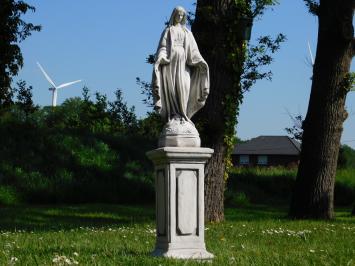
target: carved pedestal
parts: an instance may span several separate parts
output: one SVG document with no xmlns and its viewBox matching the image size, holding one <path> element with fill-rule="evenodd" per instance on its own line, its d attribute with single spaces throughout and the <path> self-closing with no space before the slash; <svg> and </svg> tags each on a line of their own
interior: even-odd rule
<svg viewBox="0 0 355 266">
<path fill-rule="evenodd" d="M 186 259 L 212 259 L 213 255 L 206 251 L 204 239 L 204 167 L 207 160 L 211 157 L 213 150 L 208 148 L 186 147 L 164 147 L 148 152 L 147 156 L 154 162 L 155 168 L 156 192 L 156 206 L 157 236 L 156 247 L 152 255 Z"/>
</svg>

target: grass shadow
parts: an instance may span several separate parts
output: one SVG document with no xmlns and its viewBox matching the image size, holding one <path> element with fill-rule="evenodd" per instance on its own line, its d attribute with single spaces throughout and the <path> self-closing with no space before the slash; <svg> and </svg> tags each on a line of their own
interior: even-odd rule
<svg viewBox="0 0 355 266">
<path fill-rule="evenodd" d="M 225 209 L 225 217 L 227 221 L 247 221 L 266 220 L 270 220 L 274 219 L 283 220 L 287 219 L 287 215 L 288 207 L 275 207 L 263 205 L 248 205 L 246 206 L 235 207 L 231 208 L 231 207 Z"/>
<path fill-rule="evenodd" d="M 113 205 L 103 204 L 86 204 L 88 205 L 50 206 L 32 206 L 0 207 L 0 231 L 13 231 L 17 230 L 36 231 L 51 231 L 76 229 L 82 227 L 98 228 L 107 227 L 116 227 L 126 225 L 132 225 L 146 223 L 154 223 L 155 217 L 154 206 Z M 225 209 L 225 216 L 226 220 L 231 222 L 246 221 L 289 220 L 287 216 L 288 207 L 286 206 L 250 205 L 237 207 L 229 207 Z M 350 214 L 350 208 L 340 208 L 336 210 L 336 219 L 332 222 L 347 223 L 353 223 L 353 218 Z"/>
<path fill-rule="evenodd" d="M 126 225 L 149 222 L 153 222 L 155 217 L 154 214 L 154 207 L 150 206 L 130 206 L 99 204 L 91 205 L 53 206 L 28 206 L 6 207 L 0 208 L 0 230 L 23 230 L 38 231 L 61 230 L 68 230 L 83 227 L 102 227 Z"/>
</svg>

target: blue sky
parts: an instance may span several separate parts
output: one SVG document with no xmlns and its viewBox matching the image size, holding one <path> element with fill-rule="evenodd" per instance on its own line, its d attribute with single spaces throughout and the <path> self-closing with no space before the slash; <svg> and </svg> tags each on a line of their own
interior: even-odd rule
<svg viewBox="0 0 355 266">
<path fill-rule="evenodd" d="M 140 89 L 135 82 L 135 77 L 140 77 L 144 80 L 150 81 L 152 68 L 144 62 L 148 54 L 155 52 L 160 35 L 164 27 L 164 22 L 168 19 L 173 8 L 178 5 L 184 6 L 187 10 L 194 11 L 194 1 L 178 0 L 132 0 L 128 1 L 116 0 L 97 1 L 93 0 L 27 0 L 26 2 L 36 7 L 36 12 L 26 15 L 25 19 L 36 24 L 40 24 L 44 27 L 40 33 L 35 33 L 21 44 L 25 64 L 18 77 L 34 87 L 34 102 L 40 105 L 51 105 L 51 95 L 48 90 L 49 85 L 36 65 L 38 60 L 57 85 L 82 78 L 83 82 L 60 90 L 58 94 L 58 104 L 62 103 L 66 98 L 80 96 L 83 85 L 87 85 L 92 92 L 98 91 L 113 99 L 115 88 L 121 88 L 129 105 L 135 105 L 138 115 L 143 117 L 148 109 L 142 102 L 143 97 L 140 93 Z M 308 13 L 303 1 L 281 0 L 279 5 L 265 12 L 265 15 L 254 23 L 251 43 L 254 43 L 256 38 L 262 35 L 276 36 L 279 32 L 287 35 L 287 40 L 282 46 L 270 68 L 274 73 L 272 82 L 260 80 L 245 96 L 240 112 L 237 134 L 241 139 L 248 139 L 261 135 L 286 135 L 284 128 L 293 125 L 288 113 L 306 115 L 311 84 L 311 68 L 305 61 L 309 57 L 307 44 L 308 40 L 315 55 L 317 31 L 317 19 Z M 342 142 L 355 148 L 355 92 L 350 92 L 347 99 L 347 107 L 350 117 L 345 121 Z"/>
</svg>

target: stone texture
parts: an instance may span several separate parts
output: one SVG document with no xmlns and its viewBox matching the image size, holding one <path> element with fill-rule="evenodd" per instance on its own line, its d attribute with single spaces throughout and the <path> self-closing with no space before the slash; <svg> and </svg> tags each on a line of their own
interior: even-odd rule
<svg viewBox="0 0 355 266">
<path fill-rule="evenodd" d="M 179 116 L 187 121 L 200 109 L 204 106 L 209 93 L 210 84 L 209 77 L 209 69 L 208 65 L 201 55 L 196 42 L 192 33 L 186 26 L 187 18 L 187 14 L 185 9 L 181 7 L 176 7 L 172 12 L 171 17 L 167 26 L 161 36 L 155 57 L 152 82 L 152 91 L 154 103 L 154 108 L 161 116 L 166 123 L 175 116 Z"/>
<path fill-rule="evenodd" d="M 156 247 L 153 253 L 154 256 L 160 256 L 184 259 L 191 259 L 208 260 L 213 258 L 213 255 L 206 250 L 204 239 L 204 169 L 206 161 L 211 157 L 213 150 L 208 148 L 188 147 L 164 147 L 148 152 L 147 155 L 153 162 L 155 166 L 156 186 L 156 210 L 157 230 Z"/>
<path fill-rule="evenodd" d="M 158 147 L 200 147 L 201 140 L 200 142 L 199 134 L 193 123 L 185 120 L 179 117 L 175 117 L 167 122 L 163 129 L 158 142 Z"/>
</svg>

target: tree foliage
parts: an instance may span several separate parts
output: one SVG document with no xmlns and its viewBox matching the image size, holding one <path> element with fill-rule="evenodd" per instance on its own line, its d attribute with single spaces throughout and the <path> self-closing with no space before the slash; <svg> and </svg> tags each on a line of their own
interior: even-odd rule
<svg viewBox="0 0 355 266">
<path fill-rule="evenodd" d="M 27 116 L 36 111 L 38 108 L 34 103 L 32 97 L 32 90 L 33 90 L 32 86 L 27 86 L 26 82 L 22 80 L 20 80 L 17 84 L 18 88 L 16 90 L 17 95 L 16 96 L 16 103 L 19 107 L 25 114 Z"/>
<path fill-rule="evenodd" d="M 337 163 L 338 169 L 342 168 L 349 169 L 355 169 L 355 150 L 350 147 L 351 146 L 345 145 L 341 145 L 340 149 L 339 150 L 338 165 Z"/>
<path fill-rule="evenodd" d="M 271 81 L 272 77 L 272 71 L 262 71 L 263 67 L 267 66 L 271 64 L 273 60 L 272 54 L 273 54 L 280 49 L 280 44 L 286 40 L 286 36 L 282 34 L 278 34 L 278 36 L 274 39 L 270 36 L 264 36 L 257 38 L 257 45 L 250 45 L 246 54 L 245 61 L 243 66 L 243 70 L 241 78 L 241 88 L 243 92 L 247 91 L 259 80 L 266 79 Z"/>
<path fill-rule="evenodd" d="M 32 105 L 31 92 L 31 87 L 27 87 L 26 82 L 20 82 L 16 91 L 17 101 L 6 109 L 0 119 L 0 187 L 5 186 L 10 188 L 20 195 L 23 201 L 27 202 L 44 203 L 108 202 L 112 203 L 125 202 L 151 202 L 154 197 L 153 177 L 151 164 L 145 156 L 145 151 L 152 149 L 155 145 L 161 126 L 154 113 L 145 118 L 137 119 L 134 107 L 130 107 L 124 99 L 120 88 L 115 91 L 116 98 L 110 102 L 105 95 L 98 93 L 91 93 L 88 88 L 83 88 L 83 97 L 70 98 L 54 108 L 49 106 L 40 108 Z"/>
<path fill-rule="evenodd" d="M 303 120 L 304 122 L 302 115 L 293 116 L 289 114 L 293 124 L 292 127 L 289 127 L 285 128 L 285 131 L 294 139 L 300 142 L 302 142 L 303 129 L 302 128 Z"/>
<path fill-rule="evenodd" d="M 319 7 L 320 9 L 319 1 L 311 0 L 304 0 L 305 3 L 308 8 L 309 12 L 314 15 L 318 16 L 319 14 Z"/>
<path fill-rule="evenodd" d="M 19 70 L 23 65 L 23 57 L 19 45 L 20 41 L 21 42 L 31 35 L 33 31 L 40 31 L 41 26 L 28 23 L 20 18 L 29 11 L 35 12 L 35 8 L 27 4 L 23 1 L 11 0 L 1 0 L 0 11 L 0 55 L 0 107 L 7 106 L 12 103 L 13 92 L 11 88 L 12 77 L 17 75 Z"/>
</svg>

